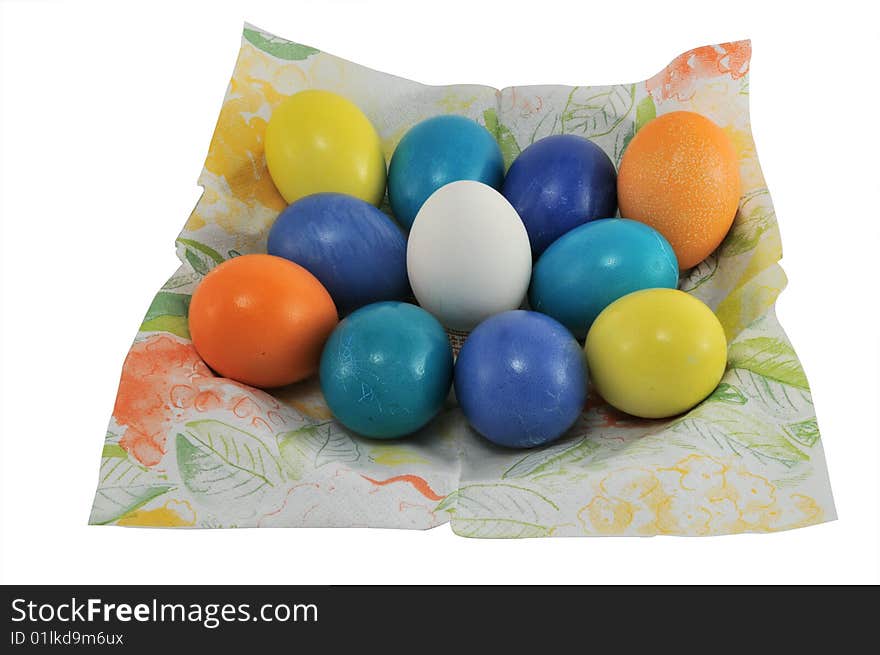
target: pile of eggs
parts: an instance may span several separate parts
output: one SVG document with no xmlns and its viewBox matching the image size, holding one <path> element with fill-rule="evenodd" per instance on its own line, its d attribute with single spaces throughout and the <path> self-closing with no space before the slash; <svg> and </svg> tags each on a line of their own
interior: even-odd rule
<svg viewBox="0 0 880 655">
<path fill-rule="evenodd" d="M 289 205 L 270 228 L 266 254 L 243 255 L 226 261 L 207 274 L 193 294 L 188 321 L 194 346 L 206 363 L 220 375 L 263 389 L 287 385 L 319 373 L 321 390 L 335 418 L 353 432 L 372 438 L 398 438 L 421 429 L 442 409 L 454 387 L 455 398 L 473 429 L 497 445 L 526 448 L 552 442 L 568 430 L 584 409 L 590 382 L 605 401 L 622 412 L 645 418 L 665 418 L 688 410 L 712 392 L 725 372 L 727 349 L 725 334 L 711 308 L 677 288 L 680 272 L 698 264 L 722 242 L 734 219 L 741 193 L 736 155 L 725 133 L 707 118 L 688 112 L 667 113 L 643 125 L 625 150 L 618 170 L 599 146 L 577 135 L 552 135 L 535 142 L 522 151 L 506 172 L 497 140 L 482 125 L 462 116 L 437 116 L 413 126 L 398 143 L 387 169 L 378 133 L 357 106 L 337 94 L 310 89 L 291 96 L 274 110 L 265 134 L 265 157 L 272 180 Z M 468 333 L 455 359 L 448 332 Z M 387 193 L 394 220 L 378 209 Z"/>
</svg>

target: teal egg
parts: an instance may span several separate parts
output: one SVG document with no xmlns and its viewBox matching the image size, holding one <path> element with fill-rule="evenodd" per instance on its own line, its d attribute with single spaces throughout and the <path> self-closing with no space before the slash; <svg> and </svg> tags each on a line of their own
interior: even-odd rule
<svg viewBox="0 0 880 655">
<path fill-rule="evenodd" d="M 394 151 L 388 170 L 388 197 L 394 216 L 406 230 L 410 229 L 420 208 L 433 193 L 446 184 L 462 180 L 471 180 L 481 182 L 496 189 L 500 188 L 504 179 L 504 165 L 501 150 L 493 134 L 474 120 L 459 115 L 440 115 L 418 123 L 405 134 Z"/>
<path fill-rule="evenodd" d="M 451 387 L 453 372 L 453 353 L 445 330 L 432 315 L 415 305 L 399 302 L 380 302 L 360 308 L 340 322 L 329 338 L 323 350 L 320 365 L 320 383 L 323 394 L 332 413 L 345 427 L 364 436 L 383 439 L 400 437 L 414 432 L 425 425 L 440 411 Z"/>
<path fill-rule="evenodd" d="M 657 231 L 643 223 L 626 219 L 599 219 L 575 228 L 552 243 L 539 259 L 534 268 L 529 293 L 530 304 L 533 309 L 553 317 L 564 325 L 579 339 L 584 338 L 593 322 L 604 308 L 619 298 L 635 291 L 651 288 L 676 288 L 678 281 L 678 263 L 674 252 L 668 241 Z"/>
</svg>

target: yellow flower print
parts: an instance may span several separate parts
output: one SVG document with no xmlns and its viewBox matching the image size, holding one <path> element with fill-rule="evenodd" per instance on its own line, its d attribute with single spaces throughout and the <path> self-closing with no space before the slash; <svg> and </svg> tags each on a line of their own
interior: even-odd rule
<svg viewBox="0 0 880 655">
<path fill-rule="evenodd" d="M 712 515 L 702 504 L 705 499 L 698 496 L 693 496 L 686 494 L 671 496 L 657 507 L 656 514 L 657 531 L 661 534 L 668 534 L 700 536 L 709 534 Z"/>
<path fill-rule="evenodd" d="M 729 498 L 723 498 L 711 501 L 703 505 L 704 509 L 709 512 L 710 518 L 710 534 L 723 534 L 742 532 L 746 526 L 742 521 L 739 509 L 733 500 Z"/>
<path fill-rule="evenodd" d="M 578 517 L 586 532 L 597 534 L 649 534 L 656 533 L 655 518 L 656 508 L 666 502 L 668 498 L 657 476 L 650 469 L 634 468 L 621 469 L 606 476 L 599 484 L 599 493 L 589 504 L 580 510 Z"/>
<path fill-rule="evenodd" d="M 117 521 L 117 525 L 126 526 L 149 527 L 183 527 L 195 525 L 196 516 L 195 512 L 189 503 L 185 501 L 170 500 L 160 507 L 148 510 L 142 509 L 129 513 Z"/>
<path fill-rule="evenodd" d="M 191 232 L 200 229 L 206 225 L 207 223 L 200 213 L 198 207 L 192 211 L 185 224 L 184 229 Z"/>
<path fill-rule="evenodd" d="M 600 486 L 605 495 L 617 499 L 629 501 L 639 501 L 648 496 L 659 487 L 660 483 L 654 473 L 649 470 L 637 468 L 625 468 L 617 471 L 603 479 Z"/>
<path fill-rule="evenodd" d="M 236 248 L 243 252 L 247 252 L 254 247 L 254 243 L 265 236 L 279 213 L 278 209 L 266 207 L 259 202 L 249 202 L 240 200 L 222 176 L 218 176 L 206 170 L 201 179 L 205 189 L 195 211 L 202 220 L 219 226 L 235 238 Z"/>
<path fill-rule="evenodd" d="M 477 96 L 472 96 L 467 98 L 463 98 L 454 93 L 448 93 L 437 103 L 443 108 L 446 113 L 455 114 L 461 114 L 467 111 L 477 100 Z"/>
<path fill-rule="evenodd" d="M 260 233 L 286 204 L 271 180 L 265 161 L 263 141 L 266 127 L 273 108 L 287 96 L 309 86 L 302 70 L 294 64 L 283 64 L 248 45 L 244 45 L 221 111 L 205 164 L 205 173 L 200 181 L 205 188 L 205 193 L 188 224 L 189 229 L 196 229 L 208 222 L 214 222 L 230 233 L 245 232 Z"/>
<path fill-rule="evenodd" d="M 246 204 L 258 203 L 265 207 L 279 211 L 285 207 L 285 202 L 275 187 L 268 172 L 264 154 L 263 139 L 271 108 L 265 105 L 275 99 L 273 106 L 282 100 L 280 94 L 271 92 L 271 86 L 259 80 L 234 77 L 230 84 L 229 93 L 221 111 L 205 165 L 206 170 L 222 177 L 234 197 Z"/>
<path fill-rule="evenodd" d="M 733 499 L 741 511 L 751 511 L 764 509 L 772 505 L 775 500 L 774 488 L 765 478 L 745 472 L 731 471 L 725 475 L 727 487 L 734 495 Z"/>
<path fill-rule="evenodd" d="M 646 468 L 627 467 L 611 472 L 600 482 L 588 504 L 581 508 L 578 517 L 585 533 L 606 535 L 637 534 L 702 535 L 739 533 L 749 531 L 773 531 L 814 524 L 822 520 L 822 510 L 813 498 L 798 493 L 782 498 L 774 485 L 765 478 L 747 471 L 739 460 L 721 460 L 710 456 L 693 454 L 683 458 L 670 467 Z"/>
<path fill-rule="evenodd" d="M 605 535 L 618 535 L 624 533 L 633 521 L 636 509 L 632 504 L 625 501 L 609 499 L 603 496 L 596 496 L 591 503 L 583 508 L 578 513 L 578 517 L 587 533 Z"/>
<path fill-rule="evenodd" d="M 823 517 L 823 511 L 812 497 L 801 494 L 793 494 L 786 499 L 773 505 L 764 512 L 756 528 L 767 531 L 777 531 L 809 526 L 821 522 Z"/>
<path fill-rule="evenodd" d="M 691 455 L 675 463 L 677 464 L 671 468 L 681 474 L 679 484 L 681 489 L 709 499 L 717 499 L 723 496 L 722 491 L 725 483 L 724 474 L 727 468 L 715 459 L 698 455 Z"/>
</svg>

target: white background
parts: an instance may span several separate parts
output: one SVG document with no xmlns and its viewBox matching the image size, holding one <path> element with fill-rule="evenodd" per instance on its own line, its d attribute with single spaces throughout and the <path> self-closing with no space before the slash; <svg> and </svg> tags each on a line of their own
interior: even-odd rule
<svg viewBox="0 0 880 655">
<path fill-rule="evenodd" d="M 0 189 L 2 292 L 2 388 L 0 392 L 0 563 L 3 583 L 199 583 L 880 582 L 880 459 L 878 451 L 878 191 L 880 184 L 876 58 L 880 29 L 868 2 L 798 3 L 748 2 L 529 2 L 406 2 L 397 7 L 381 2 L 0 2 Z M 235 58 L 243 21 L 378 69 L 429 83 L 483 83 L 498 86 L 531 83 L 599 84 L 645 79 L 690 47 L 741 38 L 753 38 L 751 89 L 753 133 L 780 221 L 790 284 L 778 303 L 780 318 L 797 348 L 812 385 L 840 520 L 788 533 L 713 538 L 587 539 L 484 541 L 455 538 L 446 526 L 427 532 L 368 530 L 274 530 L 176 531 L 87 527 L 86 523 L 97 479 L 98 458 L 125 354 L 152 296 L 176 266 L 173 241 L 200 193 L 196 183 Z"/>
</svg>

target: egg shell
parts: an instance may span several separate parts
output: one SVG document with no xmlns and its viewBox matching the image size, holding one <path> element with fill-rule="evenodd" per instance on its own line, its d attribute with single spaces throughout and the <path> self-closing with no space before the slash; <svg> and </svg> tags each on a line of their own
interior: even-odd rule
<svg viewBox="0 0 880 655">
<path fill-rule="evenodd" d="M 617 211 L 616 186 L 616 173 L 614 165 L 606 153 L 596 144 L 581 136 L 566 134 L 545 137 L 528 146 L 514 161 L 507 173 L 503 187 L 503 193 L 517 211 L 526 227 L 535 256 L 539 256 L 553 242 L 568 231 L 591 220 L 614 217 Z"/>
<path fill-rule="evenodd" d="M 397 438 L 418 430 L 440 411 L 452 384 L 453 356 L 445 331 L 436 319 L 419 307 L 407 303 L 383 302 L 360 308 L 342 321 L 329 338 L 321 358 L 320 377 L 322 392 L 334 416 L 346 427 L 362 435 L 375 438 Z"/>
<path fill-rule="evenodd" d="M 333 193 L 322 193 L 305 197 L 292 204 L 279 215 L 269 233 L 267 248 L 269 254 L 283 257 L 306 268 L 327 288 L 341 314 L 345 315 L 357 308 L 374 302 L 406 299 L 410 293 L 406 269 L 406 240 L 399 227 L 387 216 L 371 204 L 352 196 Z"/>
<path fill-rule="evenodd" d="M 661 232 L 675 250 L 680 267 L 684 270 L 695 266 L 711 254 L 724 239 L 736 216 L 741 190 L 741 184 L 736 151 L 726 133 L 708 118 L 694 112 L 678 111 L 663 115 L 650 121 L 639 130 L 628 145 L 621 160 L 618 176 L 618 202 L 621 216 L 646 223 Z"/>
<path fill-rule="evenodd" d="M 378 206 L 384 198 L 386 182 L 386 165 L 379 135 L 364 113 L 351 101 L 337 94 L 321 90 L 305 90 L 290 96 L 273 109 L 265 133 L 265 157 L 270 176 L 284 199 L 289 203 L 311 194 L 323 192 L 335 192 L 349 194 Z"/>
<path fill-rule="evenodd" d="M 532 311 L 515 310 L 493 316 L 476 327 L 467 338 L 456 361 L 454 382 L 456 397 L 466 417 L 475 430 L 494 443 L 510 447 L 532 447 L 552 442 L 572 426 L 582 411 L 587 398 L 588 376 L 585 358 L 580 346 L 564 326 L 548 316 Z"/>
<path fill-rule="evenodd" d="M 455 115 L 441 115 L 420 122 L 407 132 L 396 147 L 389 166 L 388 181 L 389 200 L 394 216 L 405 228 L 409 229 L 422 205 L 432 193 L 448 183 L 460 180 L 472 180 L 482 182 L 494 188 L 500 188 L 504 177 L 504 166 L 501 150 L 492 134 L 481 125 L 466 117 Z"/>
<path fill-rule="evenodd" d="M 626 413 L 645 418 L 664 418 L 677 415 L 694 407 L 716 388 L 724 373 L 727 359 L 727 343 L 723 328 L 712 310 L 698 299 L 682 291 L 670 289 L 649 289 L 628 294 L 608 306 L 596 319 L 586 339 L 585 349 L 592 378 L 597 391 L 610 405 Z"/>
<path fill-rule="evenodd" d="M 544 253 L 534 267 L 529 294 L 530 304 L 533 309 L 547 314 L 564 324 L 578 339 L 583 339 L 595 319 L 606 306 L 628 293 L 647 288 L 676 288 L 678 281 L 678 264 L 672 247 L 661 234 L 649 226 L 639 222 L 625 219 L 599 219 L 577 227 L 554 242 Z"/>
<path fill-rule="evenodd" d="M 407 247 L 407 266 L 411 287 L 420 305 L 433 314 L 447 327 L 457 330 L 469 330 L 491 315 L 520 307 L 527 291 L 531 272 L 532 257 L 526 230 L 512 206 L 501 194 L 489 186 L 473 181 L 457 181 L 442 187 L 425 202 L 412 226 Z"/>
<path fill-rule="evenodd" d="M 210 271 L 197 286 L 190 303 L 188 322 L 194 347 L 205 362 L 220 375 L 255 387 L 277 387 L 304 379 L 316 372 L 324 343 L 337 323 L 337 310 L 328 292 L 312 274 L 302 267 L 285 259 L 265 254 L 249 254 L 227 260 Z"/>
</svg>

